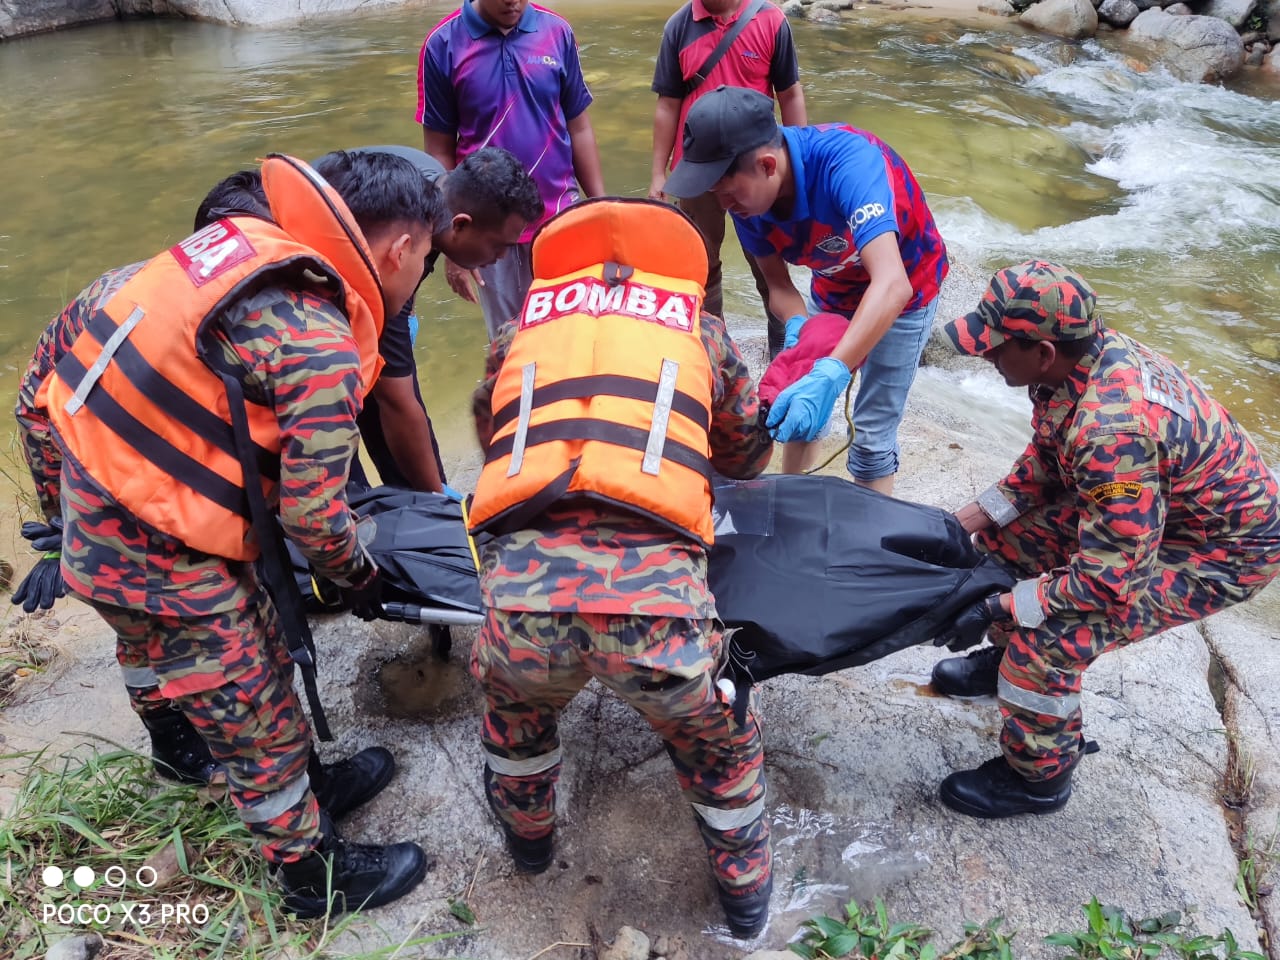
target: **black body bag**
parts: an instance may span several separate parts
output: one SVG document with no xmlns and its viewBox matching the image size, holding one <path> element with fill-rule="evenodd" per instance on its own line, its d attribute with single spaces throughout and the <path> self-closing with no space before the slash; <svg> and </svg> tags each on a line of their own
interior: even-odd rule
<svg viewBox="0 0 1280 960">
<path fill-rule="evenodd" d="M 967 605 L 1012 586 L 1012 578 L 992 560 L 979 554 L 952 513 L 938 508 L 896 500 L 833 476 L 772 475 L 747 482 L 726 481 L 715 486 L 716 541 L 709 558 L 709 577 L 721 621 L 737 629 L 731 637 L 729 675 L 740 688 L 785 673 L 819 675 L 872 661 L 910 646 L 931 640 Z"/>
</svg>

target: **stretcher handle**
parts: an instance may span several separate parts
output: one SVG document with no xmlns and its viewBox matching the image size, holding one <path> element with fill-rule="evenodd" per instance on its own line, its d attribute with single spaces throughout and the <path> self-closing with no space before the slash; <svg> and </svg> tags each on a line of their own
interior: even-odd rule
<svg viewBox="0 0 1280 960">
<path fill-rule="evenodd" d="M 484 618 L 483 614 L 469 611 L 436 607 L 425 607 L 419 604 L 399 602 L 386 602 L 381 605 L 382 609 L 382 618 L 389 621 L 419 624 L 432 624 L 470 626 L 482 624 Z"/>
</svg>

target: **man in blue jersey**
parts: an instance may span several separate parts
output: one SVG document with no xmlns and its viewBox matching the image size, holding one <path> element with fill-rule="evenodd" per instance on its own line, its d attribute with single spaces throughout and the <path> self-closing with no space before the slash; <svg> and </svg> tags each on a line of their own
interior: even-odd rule
<svg viewBox="0 0 1280 960">
<path fill-rule="evenodd" d="M 850 318 L 848 329 L 810 371 L 778 396 L 766 423 L 783 444 L 815 441 L 858 366 L 864 368 L 853 410 L 855 429 L 847 466 L 856 483 L 891 494 L 899 463 L 897 430 L 934 315 L 938 289 L 948 270 L 946 251 L 922 191 L 904 160 L 874 135 L 843 124 L 779 128 L 769 98 L 753 90 L 723 86 L 701 98 L 689 111 L 684 128 L 683 157 L 666 183 L 667 194 L 692 197 L 710 189 L 731 214 L 744 249 L 755 256 L 769 287 L 769 307 L 776 316 L 788 317 L 785 347 L 793 347 L 808 316 L 822 311 Z M 794 287 L 786 264 L 811 267 L 814 277 L 807 298 Z M 810 457 L 807 446 L 784 448 L 783 470 L 798 471 Z"/>
</svg>

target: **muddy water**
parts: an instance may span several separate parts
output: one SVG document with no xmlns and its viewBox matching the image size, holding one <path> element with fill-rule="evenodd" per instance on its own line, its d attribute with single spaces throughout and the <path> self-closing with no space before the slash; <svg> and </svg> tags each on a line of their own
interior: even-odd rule
<svg viewBox="0 0 1280 960">
<path fill-rule="evenodd" d="M 1280 256 L 1280 105 L 1272 99 L 1280 90 L 1245 84 L 1227 88 L 1185 85 L 1157 72 L 1135 72 L 1121 56 L 1090 42 L 1080 48 L 1037 37 L 997 20 L 933 21 L 868 10 L 842 28 L 799 23 L 795 28 L 813 120 L 849 120 L 879 133 L 905 155 L 928 192 L 952 253 L 985 269 L 1034 254 L 1068 261 L 1093 278 L 1109 305 L 1113 322 L 1164 349 L 1208 381 L 1257 435 L 1273 460 L 1280 459 Z M 420 139 L 414 123 L 416 51 L 425 31 L 449 5 L 431 3 L 277 30 L 249 31 L 188 22 L 106 24 L 6 43 L 0 49 L 0 190 L 0 361 L 11 372 L 0 400 L 7 409 L 17 375 L 48 318 L 102 269 L 146 256 L 186 234 L 198 199 L 215 179 L 275 149 L 310 157 L 333 147 Z M 577 27 L 609 190 L 637 196 L 647 185 L 652 96 L 648 91 L 657 36 L 673 4 L 630 1 L 607 4 L 554 3 Z M 484 337 L 477 310 L 450 297 L 441 277 L 433 278 L 421 300 L 424 318 L 419 348 L 426 394 L 449 457 L 470 449 L 465 398 L 480 369 Z M 760 323 L 742 264 L 732 263 L 728 308 L 745 328 Z"/>
</svg>

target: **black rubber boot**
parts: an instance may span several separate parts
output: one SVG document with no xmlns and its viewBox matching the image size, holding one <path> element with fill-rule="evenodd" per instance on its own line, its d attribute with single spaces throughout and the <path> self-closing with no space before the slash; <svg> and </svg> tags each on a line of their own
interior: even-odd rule
<svg viewBox="0 0 1280 960">
<path fill-rule="evenodd" d="M 336 822 L 372 799 L 386 787 L 394 776 L 396 767 L 393 755 L 383 747 L 370 747 L 344 760 L 331 764 L 321 764 L 314 750 L 310 756 L 308 768 L 312 788 L 319 804 Z"/>
<path fill-rule="evenodd" d="M 996 695 L 999 667 L 1005 651 L 1003 647 L 985 646 L 972 651 L 965 656 L 948 658 L 935 663 L 930 680 L 935 691 L 948 697 L 969 698 Z"/>
<path fill-rule="evenodd" d="M 746 894 L 737 894 L 722 887 L 719 891 L 719 899 L 725 914 L 731 934 L 737 939 L 750 940 L 758 936 L 767 927 L 773 882 L 771 874 L 763 885 L 753 892 Z"/>
<path fill-rule="evenodd" d="M 541 837 L 531 839 L 522 837 L 514 832 L 500 815 L 493 798 L 493 788 L 491 784 L 493 773 L 486 765 L 484 769 L 484 791 L 487 802 L 504 835 L 507 847 L 518 872 L 533 875 L 544 873 L 550 866 L 554 857 L 554 829 Z"/>
<path fill-rule="evenodd" d="M 194 785 L 207 785 L 221 767 L 213 758 L 207 745 L 180 709 L 166 706 L 158 710 L 142 712 L 141 719 L 151 738 L 153 767 L 158 775 L 167 779 Z"/>
<path fill-rule="evenodd" d="M 281 865 L 275 875 L 284 893 L 284 907 L 302 920 L 375 907 L 397 900 L 415 887 L 425 876 L 427 861 L 424 851 L 416 843 L 405 842 L 382 846 L 348 842 L 339 837 L 328 818 L 322 817 L 323 834 L 319 846 L 302 859 Z"/>
<path fill-rule="evenodd" d="M 1066 804 L 1071 794 L 1071 779 L 1074 766 L 1048 781 L 1028 781 L 1012 769 L 1002 755 L 986 761 L 976 769 L 953 773 L 944 780 L 940 787 L 940 799 L 949 808 L 970 816 L 987 819 L 1002 818 L 1025 813 L 1043 814 L 1058 810 Z"/>
</svg>

